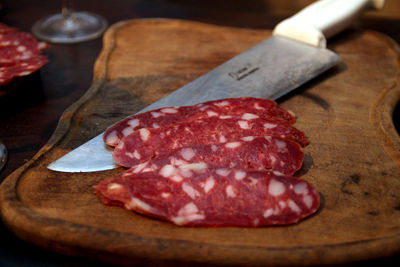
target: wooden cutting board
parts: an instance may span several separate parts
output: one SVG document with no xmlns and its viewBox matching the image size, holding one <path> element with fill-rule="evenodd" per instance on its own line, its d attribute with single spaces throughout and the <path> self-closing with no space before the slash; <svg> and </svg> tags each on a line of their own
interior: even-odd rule
<svg viewBox="0 0 400 267">
<path fill-rule="evenodd" d="M 231 28 L 177 20 L 146 19 L 122 22 L 110 27 L 104 38 L 104 47 L 96 63 L 93 85 L 84 96 L 64 113 L 54 134 L 49 141 L 32 160 L 10 175 L 1 186 L 1 214 L 5 224 L 19 237 L 40 246 L 67 254 L 93 258 L 120 264 L 190 264 L 279 265 L 336 264 L 387 256 L 400 253 L 400 139 L 393 126 L 391 115 L 400 97 L 398 46 L 382 34 L 368 31 L 353 31 L 345 33 L 330 41 L 330 47 L 341 56 L 341 64 L 279 101 L 282 106 L 296 113 L 298 120 L 295 126 L 307 133 L 310 143 L 305 149 L 305 164 L 297 175 L 314 185 L 321 195 L 322 205 L 317 214 L 294 225 L 256 228 L 237 228 L 233 227 L 211 228 L 180 227 L 133 213 L 118 207 L 103 206 L 95 195 L 92 187 L 104 179 L 120 174 L 123 169 L 92 173 L 59 173 L 45 169 L 48 164 L 77 146 L 102 132 L 108 125 L 139 110 L 204 73 L 240 52 L 270 36 L 272 31 Z"/>
</svg>

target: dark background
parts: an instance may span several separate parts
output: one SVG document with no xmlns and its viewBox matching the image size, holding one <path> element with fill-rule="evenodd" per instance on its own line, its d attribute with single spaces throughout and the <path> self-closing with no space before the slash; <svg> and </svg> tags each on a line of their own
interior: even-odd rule
<svg viewBox="0 0 400 267">
<path fill-rule="evenodd" d="M 6 96 L 0 97 L 0 138 L 8 148 L 9 158 L 5 167 L 0 173 L 0 182 L 11 173 L 34 156 L 47 141 L 52 134 L 63 111 L 82 96 L 91 85 L 93 76 L 93 65 L 102 47 L 102 39 L 98 39 L 77 44 L 62 45 L 58 44 L 51 44 L 51 48 L 43 52 L 48 56 L 49 62 L 40 72 L 23 79 L 19 79 L 8 85 Z M 280 21 L 312 2 L 311 0 L 244 0 L 240 1 L 224 0 L 163 0 L 87 0 L 74 2 L 75 10 L 94 12 L 105 17 L 110 25 L 121 20 L 154 17 L 184 19 L 235 27 L 272 29 Z M 0 266 L 100 266 L 97 263 L 56 254 L 37 247 L 18 239 L 0 223 Z M 9 0 L 0 2 L 0 22 L 29 32 L 34 22 L 45 16 L 59 12 L 61 8 L 61 1 L 41 0 Z M 359 26 L 385 33 L 400 44 L 400 1 L 388 0 L 382 12 L 367 12 L 360 21 Z M 389 258 L 357 263 L 360 266 L 394 266 L 400 263 L 400 254 Z M 394 114 L 397 129 L 399 130 L 400 103 Z"/>
</svg>

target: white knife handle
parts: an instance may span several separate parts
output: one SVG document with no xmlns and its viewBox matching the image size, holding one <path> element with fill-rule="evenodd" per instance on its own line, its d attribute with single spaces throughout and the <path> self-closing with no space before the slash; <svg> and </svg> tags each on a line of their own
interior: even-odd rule
<svg viewBox="0 0 400 267">
<path fill-rule="evenodd" d="M 280 35 L 318 47 L 326 47 L 326 39 L 349 27 L 362 11 L 368 8 L 372 8 L 379 9 L 383 8 L 385 0 L 320 0 L 310 5 L 291 17 L 279 23 L 275 28 L 273 32 L 274 35 Z"/>
</svg>

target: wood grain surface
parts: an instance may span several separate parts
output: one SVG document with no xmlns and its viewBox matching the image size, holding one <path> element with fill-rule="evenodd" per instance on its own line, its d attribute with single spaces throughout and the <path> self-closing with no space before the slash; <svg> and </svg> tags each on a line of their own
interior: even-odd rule
<svg viewBox="0 0 400 267">
<path fill-rule="evenodd" d="M 314 185 L 321 195 L 322 205 L 317 214 L 295 225 L 257 228 L 237 228 L 233 227 L 211 228 L 180 227 L 136 214 L 117 207 L 103 206 L 94 194 L 93 186 L 102 180 L 122 173 L 122 169 L 91 173 L 61 173 L 49 171 L 46 167 L 49 163 L 103 131 L 107 126 L 155 101 L 271 35 L 271 31 L 231 28 L 179 20 L 157 19 L 145 19 L 121 22 L 112 26 L 106 33 L 102 52 L 95 64 L 95 76 L 92 86 L 84 96 L 64 113 L 55 132 L 45 147 L 29 162 L 9 176 L 1 186 L 1 213 L 4 223 L 19 237 L 40 246 L 66 254 L 93 258 L 119 264 L 182 264 L 283 265 L 338 264 L 387 256 L 400 253 L 400 139 L 393 125 L 391 115 L 400 97 L 398 47 L 390 39 L 379 33 L 367 31 L 349 31 L 330 41 L 330 48 L 341 56 L 341 64 L 287 96 L 278 101 L 282 106 L 295 112 L 298 118 L 295 126 L 307 133 L 310 143 L 305 149 L 306 158 L 303 167 L 296 175 Z"/>
</svg>

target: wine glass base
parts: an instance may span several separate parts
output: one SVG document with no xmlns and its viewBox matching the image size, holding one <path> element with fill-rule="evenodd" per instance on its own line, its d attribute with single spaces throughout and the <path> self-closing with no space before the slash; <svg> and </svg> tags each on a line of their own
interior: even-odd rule
<svg viewBox="0 0 400 267">
<path fill-rule="evenodd" d="M 55 43 L 74 43 L 81 42 L 97 38 L 102 34 L 108 25 L 105 19 L 98 15 L 86 12 L 76 12 L 74 11 L 67 17 L 60 14 L 51 15 L 41 19 L 34 24 L 32 28 L 32 33 L 38 38 L 45 41 Z"/>
</svg>

